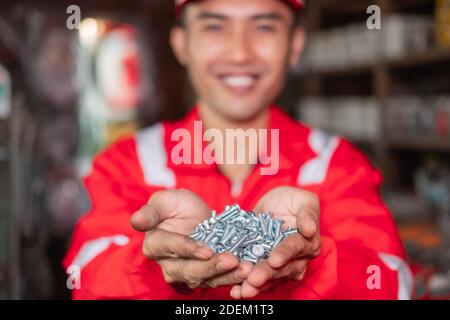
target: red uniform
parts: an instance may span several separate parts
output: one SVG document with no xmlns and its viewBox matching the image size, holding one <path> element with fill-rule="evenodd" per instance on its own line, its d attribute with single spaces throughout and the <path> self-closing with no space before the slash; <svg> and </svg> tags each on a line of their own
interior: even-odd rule
<svg viewBox="0 0 450 320">
<path fill-rule="evenodd" d="M 321 204 L 321 221 L 322 253 L 318 258 L 310 261 L 305 279 L 299 282 L 291 281 L 256 297 L 263 299 L 409 299 L 413 289 L 412 273 L 405 261 L 405 255 L 392 217 L 380 198 L 379 189 L 382 177 L 361 152 L 345 140 L 305 126 L 293 120 L 276 107 L 271 107 L 269 129 L 279 129 L 280 141 L 279 173 L 272 176 L 262 176 L 257 166 L 239 188 L 233 187 L 228 179 L 220 173 L 216 165 L 198 164 L 175 165 L 171 159 L 171 151 L 177 142 L 171 141 L 171 133 L 178 128 L 184 128 L 193 133 L 194 121 L 200 120 L 196 107 L 182 121 L 160 123 L 112 145 L 95 158 L 91 172 L 85 181 L 91 200 L 91 209 L 76 226 L 70 248 L 64 261 L 64 266 L 77 265 L 81 270 L 81 288 L 73 291 L 73 299 L 229 299 L 230 287 L 181 292 L 165 282 L 158 264 L 146 258 L 141 251 L 144 234 L 133 230 L 130 224 L 130 216 L 145 204 L 154 191 L 182 187 L 195 192 L 212 208 L 219 212 L 228 204 L 238 203 L 244 210 L 251 210 L 263 195 L 276 186 L 293 186 L 314 192 L 319 196 Z"/>
</svg>

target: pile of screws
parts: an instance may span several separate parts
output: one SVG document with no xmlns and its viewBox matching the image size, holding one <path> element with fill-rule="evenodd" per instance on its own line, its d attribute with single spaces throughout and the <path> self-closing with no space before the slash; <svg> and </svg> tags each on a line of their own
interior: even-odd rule
<svg viewBox="0 0 450 320">
<path fill-rule="evenodd" d="M 284 221 L 277 219 L 273 219 L 270 213 L 264 213 L 257 215 L 253 212 L 247 212 L 242 209 L 236 204 L 232 206 L 226 206 L 224 211 L 219 216 L 212 210 L 212 217 L 199 224 L 190 238 L 206 243 L 215 253 L 230 252 L 236 256 L 240 261 L 244 260 L 256 263 L 260 260 L 267 259 L 274 248 L 278 245 L 288 236 L 297 233 L 298 229 L 290 228 L 282 232 L 282 225 Z"/>
</svg>

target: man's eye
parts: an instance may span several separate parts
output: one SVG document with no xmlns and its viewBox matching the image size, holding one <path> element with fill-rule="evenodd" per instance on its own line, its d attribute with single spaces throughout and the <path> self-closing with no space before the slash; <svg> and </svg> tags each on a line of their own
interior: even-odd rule
<svg viewBox="0 0 450 320">
<path fill-rule="evenodd" d="M 274 32 L 276 30 L 274 26 L 270 25 L 259 25 L 258 27 L 257 25 L 257 30 L 261 32 L 268 33 Z"/>
<path fill-rule="evenodd" d="M 206 25 L 204 28 L 204 30 L 213 32 L 217 32 L 222 30 L 222 26 L 218 25 Z"/>
</svg>

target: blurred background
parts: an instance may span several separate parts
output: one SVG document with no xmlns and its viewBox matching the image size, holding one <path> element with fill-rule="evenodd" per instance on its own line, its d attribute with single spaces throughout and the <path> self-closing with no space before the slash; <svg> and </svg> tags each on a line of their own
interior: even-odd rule
<svg viewBox="0 0 450 320">
<path fill-rule="evenodd" d="M 0 299 L 67 299 L 71 296 L 66 286 L 66 276 L 61 264 L 75 221 L 90 207 L 81 180 L 88 170 L 94 154 L 118 138 L 163 119 L 180 118 L 193 103 L 194 96 L 183 69 L 176 62 L 169 47 L 168 36 L 174 21 L 173 2 L 165 0 L 19 1 L 1 0 L 0 5 Z M 397 222 L 416 278 L 416 299 L 450 299 L 450 0 L 315 0 L 307 1 L 304 22 L 308 37 L 308 44 L 302 62 L 290 73 L 288 84 L 278 101 L 291 114 L 301 121 L 345 136 L 361 147 L 384 174 L 383 195 Z M 366 25 L 368 7 L 375 4 L 381 8 L 381 30 L 369 30 Z M 67 23 L 75 3 L 82 10 L 79 28 L 70 30 Z"/>
</svg>

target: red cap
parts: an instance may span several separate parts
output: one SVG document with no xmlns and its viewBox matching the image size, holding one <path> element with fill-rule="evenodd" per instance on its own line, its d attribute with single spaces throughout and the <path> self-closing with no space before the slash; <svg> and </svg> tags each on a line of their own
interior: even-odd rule
<svg viewBox="0 0 450 320">
<path fill-rule="evenodd" d="M 304 1 L 302 0 L 279 0 L 284 2 L 290 6 L 295 10 L 300 11 L 303 9 L 304 5 Z M 175 0 L 176 12 L 179 13 L 182 7 L 190 2 L 197 1 L 199 0 Z"/>
</svg>

